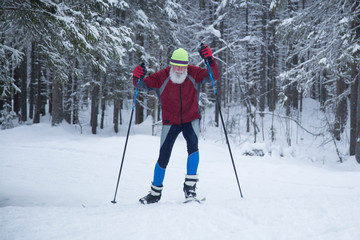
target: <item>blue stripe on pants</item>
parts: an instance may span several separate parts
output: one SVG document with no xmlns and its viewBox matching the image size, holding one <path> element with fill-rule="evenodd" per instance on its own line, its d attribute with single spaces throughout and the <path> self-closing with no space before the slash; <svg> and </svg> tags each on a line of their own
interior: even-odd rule
<svg viewBox="0 0 360 240">
<path fill-rule="evenodd" d="M 154 176 L 152 184 L 155 186 L 160 187 L 162 186 L 165 174 L 165 169 L 160 167 L 158 163 L 156 163 L 154 171 Z"/>
<path fill-rule="evenodd" d="M 187 175 L 196 175 L 197 173 L 198 166 L 199 162 L 199 151 L 196 152 L 188 156 L 187 163 Z"/>
<path fill-rule="evenodd" d="M 159 156 L 154 172 L 154 177 L 153 184 L 156 186 L 162 186 L 166 168 L 168 164 L 175 141 L 180 132 L 182 132 L 187 144 L 188 159 L 187 166 L 187 175 L 194 175 L 196 174 L 199 162 L 198 142 L 199 126 L 199 119 L 197 119 L 192 122 L 184 124 L 178 125 L 164 125 L 162 130 L 161 143 L 160 151 Z"/>
</svg>

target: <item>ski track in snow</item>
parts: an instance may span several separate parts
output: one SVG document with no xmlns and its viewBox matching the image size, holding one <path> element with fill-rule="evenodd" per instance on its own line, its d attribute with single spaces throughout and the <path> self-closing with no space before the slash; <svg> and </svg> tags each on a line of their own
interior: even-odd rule
<svg viewBox="0 0 360 240">
<path fill-rule="evenodd" d="M 233 152 L 244 199 L 240 197 L 227 145 L 209 140 L 199 142 L 200 153 L 198 195 L 207 199 L 204 204 L 193 203 L 183 204 L 184 197 L 182 190 L 186 165 L 186 143 L 180 135 L 175 145 L 165 178 L 163 196 L 159 203 L 145 206 L 138 203 L 138 199 L 149 192 L 154 167 L 158 153 L 159 137 L 133 133 L 130 137 L 116 200 L 118 204 L 112 204 L 125 138 L 124 136 L 101 136 L 81 135 L 67 126 L 52 128 L 45 124 L 37 126 L 24 126 L 0 132 L 0 239 L 8 240 L 31 239 L 175 239 L 256 239 L 277 240 L 282 239 L 333 240 L 360 240 L 360 206 L 359 202 L 360 190 L 360 166 L 351 159 L 341 165 L 319 165 L 296 157 L 289 159 L 274 156 L 254 157 L 242 156 L 242 149 L 233 145 Z M 315 155 L 319 149 L 313 149 Z"/>
</svg>

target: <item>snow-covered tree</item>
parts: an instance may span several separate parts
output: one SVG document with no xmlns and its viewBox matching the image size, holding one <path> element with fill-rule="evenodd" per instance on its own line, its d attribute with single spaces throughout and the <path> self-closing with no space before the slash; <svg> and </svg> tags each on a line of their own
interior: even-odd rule
<svg viewBox="0 0 360 240">
<path fill-rule="evenodd" d="M 280 75 L 281 79 L 286 80 L 285 89 L 295 84 L 298 91 L 304 91 L 304 95 L 312 92 L 314 88 L 318 88 L 322 94 L 319 94 L 320 102 L 324 104 L 324 109 L 334 113 L 334 119 L 332 123 L 331 131 L 336 139 L 340 139 L 340 133 L 344 131 L 344 127 L 347 121 L 347 103 L 346 98 L 350 96 L 349 86 L 355 86 L 358 81 L 357 75 L 359 71 L 357 62 L 359 58 L 359 37 L 355 34 L 359 26 L 357 21 L 359 14 L 359 5 L 358 1 L 323 1 L 311 0 L 302 2 L 304 8 L 283 21 L 278 29 L 279 33 L 291 48 L 288 57 L 290 59 L 298 59 L 292 62 L 292 66 Z M 357 113 L 352 109 L 351 113 L 354 117 Z M 354 135 L 351 141 L 355 142 Z"/>
<path fill-rule="evenodd" d="M 48 1 L 37 0 L 33 1 L 2 1 L 0 8 L 4 19 L 1 23 L 3 31 L 2 49 L 9 51 L 15 56 L 16 63 L 19 64 L 22 54 L 28 41 L 35 43 L 36 48 L 36 54 L 44 60 L 40 62 L 51 72 L 53 77 L 52 81 L 56 84 L 62 84 L 68 81 L 69 73 L 80 74 L 79 69 L 76 69 L 74 63 L 76 59 L 81 59 L 92 66 L 99 71 L 106 71 L 107 66 L 113 58 L 117 58 L 120 63 L 125 54 L 126 44 L 131 43 L 130 34 L 130 29 L 124 26 L 119 26 L 115 27 L 112 20 L 105 15 L 111 5 L 109 1 L 97 1 L 99 0 L 88 1 L 84 5 L 82 1 Z M 62 118 L 53 117 L 53 125 L 61 122 Z M 6 91 L 12 82 L 11 77 L 6 79 Z M 8 62 L 9 57 L 4 56 L 2 61 Z M 61 108 L 53 108 L 53 111 L 61 111 Z M 62 101 L 62 99 L 51 99 L 54 101 Z M 19 41 L 20 35 L 25 41 Z M 12 68 L 16 67 L 16 64 L 12 64 Z M 18 44 L 13 48 L 14 42 Z M 63 94 L 55 94 L 55 96 L 60 96 Z M 61 116 L 62 114 L 55 114 L 55 116 Z M 54 91 L 61 89 L 56 87 Z"/>
</svg>

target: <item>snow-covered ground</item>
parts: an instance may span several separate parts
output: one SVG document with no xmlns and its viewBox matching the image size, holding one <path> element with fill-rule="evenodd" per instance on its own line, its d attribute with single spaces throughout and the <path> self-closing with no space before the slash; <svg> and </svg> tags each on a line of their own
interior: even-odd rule
<svg viewBox="0 0 360 240">
<path fill-rule="evenodd" d="M 78 129 L 65 124 L 58 127 L 51 127 L 46 123 L 0 131 L 0 239 L 8 240 L 33 239 L 39 240 L 60 239 L 119 239 L 123 240 L 132 239 L 182 239 L 231 239 L 252 240 L 256 239 L 341 240 L 360 240 L 360 166 L 354 158 L 348 157 L 345 163 L 339 164 L 333 146 L 319 147 L 319 142 L 299 144 L 290 149 L 272 146 L 273 152 L 270 157 L 267 144 L 251 144 L 252 139 L 244 140 L 241 145 L 233 143 L 232 148 L 244 198 L 240 196 L 227 145 L 214 136 L 200 139 L 200 157 L 198 195 L 207 199 L 204 204 L 182 204 L 184 198 L 182 190 L 186 165 L 186 144 L 181 134 L 175 144 L 165 178 L 163 196 L 159 203 L 145 206 L 138 203 L 138 199 L 148 193 L 159 146 L 159 136 L 151 136 L 151 126 L 147 123 L 132 128 L 115 205 L 109 202 L 113 199 L 125 138 L 127 124 L 123 124 L 119 135 L 99 131 L 99 135 L 80 134 Z M 261 147 L 265 153 L 264 157 L 242 155 L 245 151 Z"/>
</svg>

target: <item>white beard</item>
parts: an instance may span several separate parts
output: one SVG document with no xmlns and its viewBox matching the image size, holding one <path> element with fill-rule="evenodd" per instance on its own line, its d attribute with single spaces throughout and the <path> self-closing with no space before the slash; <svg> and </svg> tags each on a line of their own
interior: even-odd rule
<svg viewBox="0 0 360 240">
<path fill-rule="evenodd" d="M 170 73 L 170 79 L 173 83 L 178 84 L 182 84 L 185 80 L 187 76 L 187 68 L 186 71 L 180 73 L 178 72 L 173 71 L 173 69 L 171 66 Z"/>
</svg>

